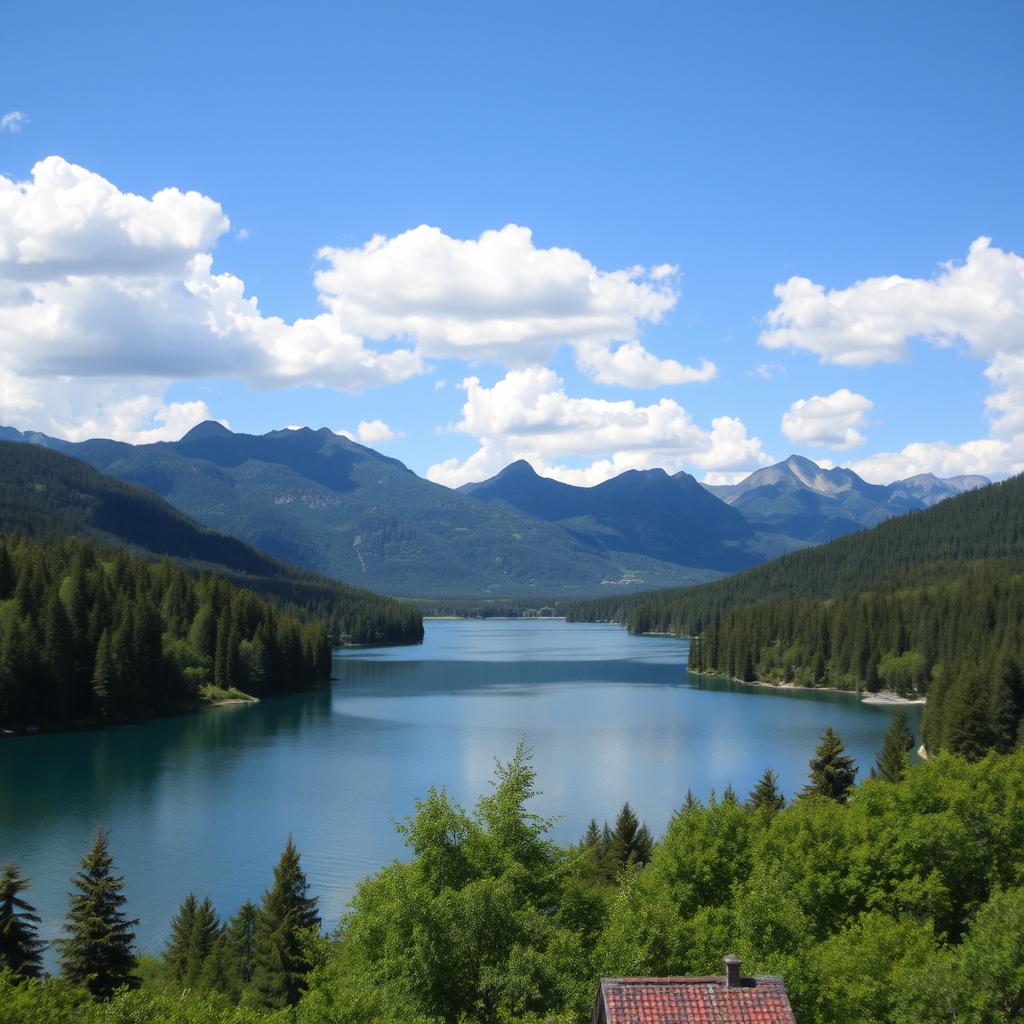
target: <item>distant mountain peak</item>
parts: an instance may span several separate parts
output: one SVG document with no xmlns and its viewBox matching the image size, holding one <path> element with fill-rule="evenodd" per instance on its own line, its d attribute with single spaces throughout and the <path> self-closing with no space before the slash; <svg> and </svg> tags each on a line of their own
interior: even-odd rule
<svg viewBox="0 0 1024 1024">
<path fill-rule="evenodd" d="M 208 420 L 200 423 L 192 428 L 181 438 L 179 443 L 194 441 L 216 437 L 233 436 L 232 432 L 220 422 L 212 420 Z"/>
</svg>

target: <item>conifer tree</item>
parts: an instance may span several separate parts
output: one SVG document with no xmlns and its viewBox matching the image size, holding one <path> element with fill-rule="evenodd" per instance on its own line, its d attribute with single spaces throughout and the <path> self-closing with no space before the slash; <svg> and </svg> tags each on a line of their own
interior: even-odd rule
<svg viewBox="0 0 1024 1024">
<path fill-rule="evenodd" d="M 809 764 L 810 776 L 809 784 L 803 790 L 804 794 L 824 796 L 845 804 L 858 771 L 852 758 L 844 754 L 845 748 L 842 740 L 832 728 L 828 726 Z"/>
<path fill-rule="evenodd" d="M 114 693 L 114 672 L 111 651 L 111 644 L 109 630 L 103 629 L 96 652 L 95 661 L 91 682 L 94 706 L 101 717 L 107 718 L 110 714 Z"/>
<path fill-rule="evenodd" d="M 653 840 L 646 826 L 641 824 L 627 801 L 621 810 L 616 820 L 615 827 L 611 834 L 610 855 L 616 867 L 624 867 L 631 864 L 645 865 L 649 862 L 653 848 Z"/>
<path fill-rule="evenodd" d="M 316 899 L 308 896 L 308 881 L 301 867 L 300 856 L 290 836 L 274 873 L 273 885 L 265 893 L 256 924 L 253 972 L 249 997 L 257 1005 L 273 1009 L 296 1004 L 305 986 L 305 977 L 310 967 L 305 955 L 304 944 L 307 932 L 320 926 Z"/>
<path fill-rule="evenodd" d="M 220 935 L 221 927 L 219 919 L 209 898 L 204 898 L 196 907 L 185 964 L 184 981 L 185 986 L 194 987 L 198 985 L 206 963 Z"/>
<path fill-rule="evenodd" d="M 906 714 L 901 710 L 896 713 L 883 738 L 881 748 L 877 756 L 872 775 L 892 783 L 898 782 L 902 779 L 909 764 L 909 756 L 914 747 L 914 737 L 908 725 Z"/>
<path fill-rule="evenodd" d="M 184 983 L 197 907 L 197 901 L 195 895 L 190 892 L 171 921 L 171 935 L 164 956 L 164 961 L 178 984 Z"/>
<path fill-rule="evenodd" d="M 225 931 L 227 970 L 230 981 L 230 992 L 238 1000 L 244 988 L 251 982 L 253 976 L 257 925 L 260 911 L 252 902 L 246 901 L 229 923 Z"/>
<path fill-rule="evenodd" d="M 139 980 L 135 973 L 137 962 L 133 949 L 135 920 L 127 919 L 121 909 L 126 900 L 123 894 L 123 878 L 115 876 L 106 833 L 101 829 L 72 882 L 78 891 L 70 894 L 70 910 L 64 927 L 68 937 L 57 941 L 63 974 L 73 984 L 86 986 L 95 1000 L 107 1000 L 118 988 L 138 986 Z"/>
<path fill-rule="evenodd" d="M 754 811 L 764 811 L 773 814 L 782 809 L 786 800 L 778 788 L 778 777 L 773 769 L 768 768 L 762 775 L 751 792 L 748 801 L 748 807 Z"/>
<path fill-rule="evenodd" d="M 16 866 L 7 864 L 0 875 L 0 971 L 7 969 L 19 980 L 39 977 L 41 973 L 41 960 L 44 943 L 38 939 L 37 927 L 40 921 L 34 907 L 20 896 L 28 888 L 28 880 L 22 878 Z"/>
</svg>

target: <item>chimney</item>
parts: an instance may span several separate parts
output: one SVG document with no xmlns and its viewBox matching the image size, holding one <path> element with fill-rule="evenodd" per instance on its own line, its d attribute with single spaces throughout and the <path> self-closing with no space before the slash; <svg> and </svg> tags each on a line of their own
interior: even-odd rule
<svg viewBox="0 0 1024 1024">
<path fill-rule="evenodd" d="M 734 954 L 729 954 L 724 957 L 725 971 L 725 984 L 727 988 L 733 988 L 740 987 L 741 983 L 741 960 Z"/>
</svg>

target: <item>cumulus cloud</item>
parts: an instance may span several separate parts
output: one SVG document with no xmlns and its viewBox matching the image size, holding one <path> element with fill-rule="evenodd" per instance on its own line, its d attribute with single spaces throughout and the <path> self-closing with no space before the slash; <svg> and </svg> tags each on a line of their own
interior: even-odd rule
<svg viewBox="0 0 1024 1024">
<path fill-rule="evenodd" d="M 27 115 L 21 111 L 11 111 L 0 115 L 0 131 L 5 131 L 11 133 L 18 133 L 24 125 L 29 122 Z"/>
<path fill-rule="evenodd" d="M 651 355 L 636 339 L 643 325 L 658 322 L 678 301 L 675 266 L 665 265 L 602 271 L 573 249 L 535 247 L 530 229 L 512 224 L 482 233 L 478 239 L 455 239 L 425 224 L 391 238 L 377 236 L 358 248 L 322 248 L 318 255 L 327 265 L 316 274 L 316 285 L 326 306 L 348 327 L 368 339 L 406 338 L 428 357 L 456 357 L 517 367 L 548 360 L 561 345 L 574 345 L 581 369 L 602 382 L 647 387 L 709 379 L 715 368 L 706 361 L 697 369 Z"/>
<path fill-rule="evenodd" d="M 958 444 L 943 442 L 912 443 L 897 452 L 882 452 L 848 464 L 851 468 L 869 482 L 886 483 L 923 473 L 932 473 L 941 477 L 978 474 L 996 478 L 1024 472 L 1024 444 L 989 438 L 974 440 Z"/>
<path fill-rule="evenodd" d="M 768 348 L 795 348 L 815 353 L 822 362 L 859 367 L 903 359 L 910 339 L 921 338 L 940 347 L 958 346 L 987 364 L 984 371 L 994 390 L 985 402 L 991 436 L 958 444 L 946 442 L 913 442 L 898 452 L 881 453 L 855 465 L 872 480 L 888 480 L 921 472 L 942 474 L 973 473 L 1001 476 L 1022 471 L 1024 461 L 1024 257 L 995 247 L 985 236 L 972 242 L 965 262 L 944 264 L 930 280 L 891 276 L 869 278 L 842 289 L 828 289 L 804 277 L 794 277 L 774 288 L 778 304 L 767 316 L 768 325 L 759 341 Z"/>
<path fill-rule="evenodd" d="M 873 407 L 873 403 L 864 396 L 843 388 L 827 396 L 816 396 L 795 401 L 782 417 L 781 430 L 786 437 L 797 443 L 843 451 L 862 445 L 866 439 L 858 428 L 865 425 L 867 412 Z"/>
<path fill-rule="evenodd" d="M 684 407 L 667 398 L 645 407 L 634 402 L 568 396 L 562 380 L 549 368 L 534 366 L 509 372 L 490 389 L 474 376 L 464 380 L 461 385 L 466 394 L 461 420 L 450 429 L 475 437 L 480 448 L 466 460 L 450 459 L 429 468 L 428 478 L 452 486 L 488 477 L 519 457 L 529 460 L 540 473 L 571 483 L 593 485 L 629 469 L 663 468 L 674 472 L 689 464 L 711 471 L 732 468 L 752 469 L 770 462 L 758 438 L 750 438 L 740 420 L 724 416 L 713 420 L 710 431 L 698 426 Z M 568 466 L 559 461 L 567 458 L 591 460 L 582 467 Z"/>
<path fill-rule="evenodd" d="M 773 289 L 779 305 L 767 315 L 768 329 L 760 335 L 760 343 L 769 348 L 798 348 L 816 353 L 823 362 L 863 366 L 902 359 L 909 339 L 919 336 L 944 347 L 962 339 L 974 354 L 985 357 L 1024 345 L 1024 257 L 992 247 L 990 239 L 982 237 L 973 242 L 964 264 L 948 263 L 930 280 L 891 276 L 870 278 L 843 289 L 828 289 L 804 277 L 793 277 Z"/>
<path fill-rule="evenodd" d="M 259 387 L 320 386 L 355 392 L 399 382 L 426 371 L 426 358 L 450 356 L 496 360 L 513 367 L 550 355 L 563 344 L 577 346 L 582 364 L 604 382 L 628 381 L 638 386 L 706 379 L 715 372 L 707 361 L 696 369 L 650 355 L 636 340 L 642 326 L 659 321 L 677 302 L 673 266 L 602 271 L 573 250 L 535 247 L 529 229 L 511 226 L 468 240 L 452 239 L 436 228 L 420 227 L 391 238 L 377 237 L 359 248 L 323 248 L 315 280 L 323 311 L 292 322 L 264 313 L 239 276 L 214 270 L 212 249 L 231 227 L 219 203 L 199 192 L 165 188 L 148 197 L 126 192 L 99 175 L 54 155 L 36 163 L 27 182 L 0 177 L 0 370 L 30 393 L 35 381 L 117 380 L 119 401 L 152 396 L 174 380 L 227 375 Z M 32 427 L 73 429 L 38 407 L 10 399 L 0 406 L 2 416 L 35 409 Z"/>
<path fill-rule="evenodd" d="M 357 433 L 359 441 L 368 444 L 387 442 L 404 436 L 403 432 L 396 432 L 386 423 L 379 418 L 372 421 L 362 421 L 358 424 Z"/>
</svg>

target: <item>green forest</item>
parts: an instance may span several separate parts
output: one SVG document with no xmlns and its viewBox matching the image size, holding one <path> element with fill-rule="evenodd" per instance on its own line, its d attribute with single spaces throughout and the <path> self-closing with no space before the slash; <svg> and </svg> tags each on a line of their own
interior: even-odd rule
<svg viewBox="0 0 1024 1024">
<path fill-rule="evenodd" d="M 873 691 L 888 689 L 909 696 L 927 696 L 923 739 L 929 752 L 947 749 L 974 758 L 991 748 L 1006 753 L 1021 741 L 1024 706 L 1024 477 L 1016 477 L 816 548 L 799 552 L 725 580 L 693 588 L 572 604 L 568 610 L 569 618 L 623 620 L 634 633 L 664 632 L 691 637 L 690 669 L 744 680 Z"/>
<path fill-rule="evenodd" d="M 257 696 L 306 688 L 330 677 L 331 647 L 324 623 L 290 614 L 270 601 L 208 573 L 198 577 L 166 560 L 154 563 L 78 538 L 41 539 L 10 535 L 0 539 L 0 723 L 5 727 L 28 726 L 59 727 L 74 724 L 130 720 L 180 709 L 214 697 L 242 694 Z"/>
<path fill-rule="evenodd" d="M 419 643 L 423 635 L 421 617 L 412 606 L 299 569 L 229 536 L 200 526 L 148 489 L 103 474 L 75 458 L 31 444 L 0 442 L 0 532 L 45 536 L 82 536 L 117 545 L 146 558 L 168 557 L 196 573 L 208 571 L 275 601 L 292 615 L 323 621 L 331 637 L 342 643 L 362 644 L 378 642 Z"/>
<path fill-rule="evenodd" d="M 566 848 L 550 839 L 551 822 L 530 812 L 538 783 L 526 749 L 497 767 L 493 789 L 469 812 L 432 789 L 399 827 L 409 854 L 363 882 L 338 929 L 325 937 L 297 848 L 289 840 L 265 893 L 223 920 L 206 897 L 187 893 L 169 928 L 169 941 L 159 956 L 138 958 L 124 904 L 131 883 L 117 874 L 107 836 L 99 834 L 72 883 L 63 937 L 56 943 L 58 974 L 44 979 L 30 881 L 10 865 L 0 883 L 0 1024 L 139 1022 L 198 1024 L 255 1021 L 308 1024 L 568 1024 L 587 1020 L 600 976 L 719 974 L 724 952 L 740 954 L 746 973 L 782 974 L 800 1024 L 1005 1024 L 1024 1014 L 1024 754 L 989 754 L 975 763 L 947 753 L 911 766 L 907 728 L 897 717 L 871 770 L 854 764 L 830 729 L 810 762 L 805 790 L 787 806 L 769 769 L 745 800 L 729 790 L 702 803 L 688 793 L 657 843 L 627 805 L 611 828 L 593 823 L 578 844 Z"/>
</svg>

